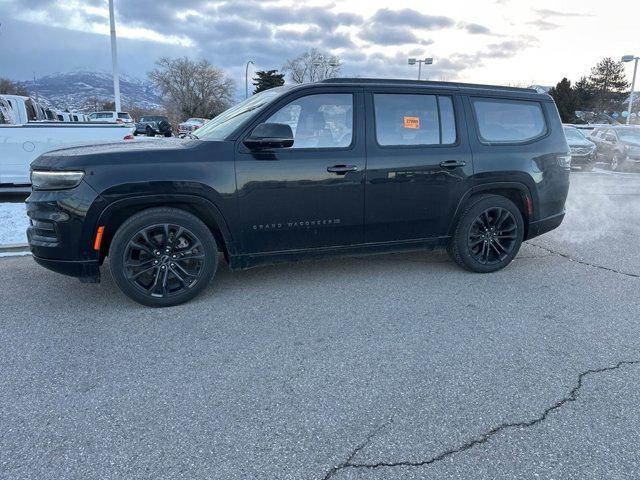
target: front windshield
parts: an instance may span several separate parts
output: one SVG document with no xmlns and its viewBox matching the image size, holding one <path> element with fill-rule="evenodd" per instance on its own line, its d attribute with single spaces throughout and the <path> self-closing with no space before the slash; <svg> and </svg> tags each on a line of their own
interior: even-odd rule
<svg viewBox="0 0 640 480">
<path fill-rule="evenodd" d="M 620 140 L 632 142 L 640 142 L 640 129 L 630 128 L 628 129 L 621 129 L 617 131 Z"/>
<path fill-rule="evenodd" d="M 244 122 L 263 109 L 272 102 L 292 87 L 277 87 L 259 93 L 230 108 L 205 124 L 197 130 L 197 134 L 191 135 L 203 140 L 223 140 Z"/>
<path fill-rule="evenodd" d="M 573 128 L 565 128 L 564 130 L 567 141 L 568 140 L 583 141 L 585 138 L 577 129 Z"/>
</svg>

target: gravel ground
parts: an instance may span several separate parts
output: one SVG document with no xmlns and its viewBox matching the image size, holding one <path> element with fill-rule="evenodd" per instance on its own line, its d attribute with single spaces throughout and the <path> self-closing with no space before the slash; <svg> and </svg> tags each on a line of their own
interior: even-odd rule
<svg viewBox="0 0 640 480">
<path fill-rule="evenodd" d="M 558 230 L 527 243 L 511 266 L 492 275 L 474 275 L 458 269 L 442 253 L 415 253 L 281 265 L 231 273 L 223 267 L 205 294 L 187 305 L 157 311 L 137 306 L 118 292 L 105 267 L 101 285 L 85 285 L 39 268 L 31 258 L 0 258 L 0 304 L 0 478 L 21 479 L 338 479 L 624 479 L 640 477 L 637 448 L 640 437 L 640 326 L 638 322 L 640 176 L 599 172 L 573 174 L 568 218 Z"/>
</svg>

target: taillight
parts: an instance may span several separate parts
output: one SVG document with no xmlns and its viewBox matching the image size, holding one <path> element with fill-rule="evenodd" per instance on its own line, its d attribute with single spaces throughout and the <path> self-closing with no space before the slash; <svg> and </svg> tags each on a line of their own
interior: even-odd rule
<svg viewBox="0 0 640 480">
<path fill-rule="evenodd" d="M 201 127 L 199 125 L 195 125 L 197 126 L 194 126 L 194 130 L 196 130 Z"/>
<path fill-rule="evenodd" d="M 570 154 L 568 155 L 560 155 L 557 157 L 558 165 L 562 168 L 568 170 L 570 170 L 571 164 L 571 156 Z"/>
</svg>

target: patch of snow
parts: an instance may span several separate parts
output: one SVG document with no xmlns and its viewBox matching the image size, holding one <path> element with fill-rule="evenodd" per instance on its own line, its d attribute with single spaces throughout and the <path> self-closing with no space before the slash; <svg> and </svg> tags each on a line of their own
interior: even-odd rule
<svg viewBox="0 0 640 480">
<path fill-rule="evenodd" d="M 27 243 L 26 232 L 29 222 L 26 212 L 26 207 L 24 203 L 0 203 L 0 246 L 11 244 L 22 244 Z"/>
</svg>

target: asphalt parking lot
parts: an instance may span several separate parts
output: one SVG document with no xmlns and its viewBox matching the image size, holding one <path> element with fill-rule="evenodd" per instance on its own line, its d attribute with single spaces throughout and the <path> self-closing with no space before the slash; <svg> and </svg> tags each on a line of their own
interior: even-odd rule
<svg viewBox="0 0 640 480">
<path fill-rule="evenodd" d="M 101 285 L 87 285 L 39 268 L 30 257 L 0 258 L 0 478 L 15 479 L 363 479 L 624 479 L 640 477 L 640 246 L 640 173 L 574 172 L 566 221 L 559 229 L 525 244 L 511 267 L 489 276 L 462 272 L 441 253 L 415 253 L 281 265 L 231 273 L 223 267 L 206 293 L 187 305 L 161 310 L 146 309 L 129 301 L 118 291 L 105 268 Z"/>
</svg>

